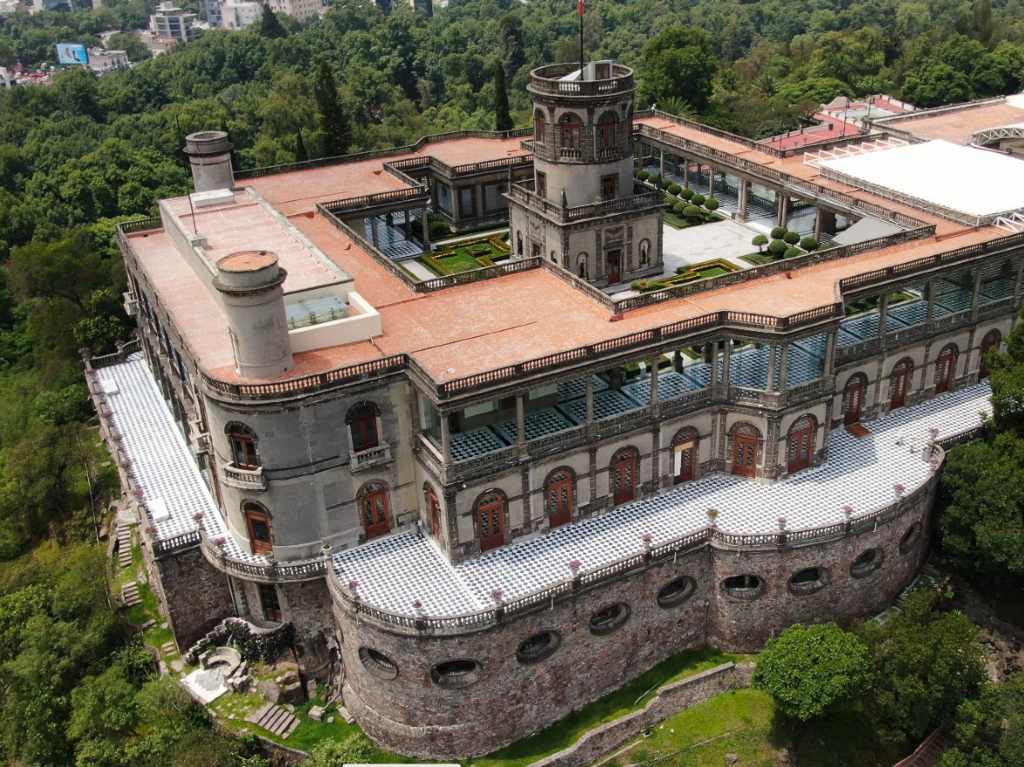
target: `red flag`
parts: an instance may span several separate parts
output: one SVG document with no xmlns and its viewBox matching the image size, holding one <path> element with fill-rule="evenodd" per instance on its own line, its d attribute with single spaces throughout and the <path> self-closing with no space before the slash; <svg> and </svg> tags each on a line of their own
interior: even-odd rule
<svg viewBox="0 0 1024 767">
<path fill-rule="evenodd" d="M 578 0 L 578 12 L 581 17 L 585 15 L 585 0 Z"/>
</svg>

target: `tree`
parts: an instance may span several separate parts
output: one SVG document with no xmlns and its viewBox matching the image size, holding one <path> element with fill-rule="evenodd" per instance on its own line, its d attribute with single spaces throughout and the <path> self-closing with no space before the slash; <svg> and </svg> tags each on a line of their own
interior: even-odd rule
<svg viewBox="0 0 1024 767">
<path fill-rule="evenodd" d="M 495 61 L 494 66 L 495 109 L 495 131 L 507 131 L 513 129 L 513 123 L 509 108 L 508 94 L 505 77 L 505 69 L 500 61 Z"/>
<path fill-rule="evenodd" d="M 346 154 L 352 141 L 351 127 L 339 97 L 332 70 L 324 59 L 319 59 L 314 86 L 314 95 L 318 110 L 318 124 L 323 137 L 323 156 L 336 156 Z"/>
<path fill-rule="evenodd" d="M 962 72 L 954 70 L 950 65 L 942 62 L 932 62 L 907 75 L 902 91 L 903 98 L 920 107 L 931 107 L 970 100 L 973 94 L 969 77 Z"/>
<path fill-rule="evenodd" d="M 972 9 L 975 36 L 981 44 L 988 46 L 992 38 L 993 30 L 991 0 L 973 0 Z"/>
<path fill-rule="evenodd" d="M 107 49 L 124 50 L 131 62 L 138 62 L 147 60 L 152 58 L 152 53 L 148 47 L 144 44 L 136 33 L 132 32 L 118 32 L 111 35 L 106 41 Z"/>
<path fill-rule="evenodd" d="M 287 36 L 287 32 L 276 15 L 271 9 L 268 4 L 263 6 L 259 30 L 260 36 L 269 39 L 273 39 L 282 38 Z"/>
<path fill-rule="evenodd" d="M 767 644 L 764 650 L 758 657 L 756 670 L 753 679 L 754 685 L 769 693 L 782 713 L 789 718 L 803 722 L 818 718 L 854 699 L 866 690 L 871 676 L 871 661 L 867 646 L 855 635 L 845 631 L 833 623 L 810 626 L 795 624 Z"/>
<path fill-rule="evenodd" d="M 641 101 L 644 105 L 675 97 L 685 101 L 697 109 L 705 109 L 712 92 L 712 82 L 717 66 L 717 61 L 710 38 L 704 31 L 693 27 L 670 27 L 648 41 L 644 46 L 641 57 Z"/>
<path fill-rule="evenodd" d="M 953 744 L 942 757 L 939 767 L 1015 767 L 1024 763 L 1024 673 L 1019 672 L 1009 677 L 1002 685 L 988 685 L 979 699 L 964 701 L 958 708 L 952 733 Z"/>
<path fill-rule="evenodd" d="M 310 767 L 342 767 L 347 764 L 367 762 L 378 756 L 377 750 L 369 739 L 361 733 L 355 733 L 342 740 L 330 740 L 322 742 L 312 749 L 310 759 L 305 763 Z"/>
<path fill-rule="evenodd" d="M 961 701 L 977 696 L 985 678 L 984 656 L 978 638 L 978 628 L 959 611 L 943 612 L 938 609 L 939 592 L 920 589 L 901 602 L 901 611 L 883 624 L 867 623 L 860 633 L 870 649 L 874 668 L 869 702 L 865 710 L 880 738 L 893 743 L 918 742 L 937 726 L 950 724 Z"/>
<path fill-rule="evenodd" d="M 763 253 L 765 244 L 766 246 L 769 241 L 767 237 L 763 234 L 759 234 L 754 236 L 752 240 L 752 245 L 757 246 L 759 253 Z"/>
<path fill-rule="evenodd" d="M 812 252 L 816 250 L 820 247 L 820 242 L 812 236 L 808 235 L 800 239 L 799 243 L 801 248 L 805 251 Z"/>
<path fill-rule="evenodd" d="M 301 126 L 296 129 L 296 142 L 295 153 L 296 161 L 301 162 L 307 161 L 309 159 L 307 150 L 303 138 Z"/>
</svg>

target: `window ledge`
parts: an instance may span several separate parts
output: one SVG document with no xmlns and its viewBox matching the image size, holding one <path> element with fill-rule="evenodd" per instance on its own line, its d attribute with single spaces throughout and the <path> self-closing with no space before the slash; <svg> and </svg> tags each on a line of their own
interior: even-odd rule
<svg viewBox="0 0 1024 767">
<path fill-rule="evenodd" d="M 350 472 L 356 472 L 361 471 L 371 467 L 383 464 L 390 463 L 392 459 L 389 444 L 382 444 L 375 447 L 360 451 L 351 453 L 351 457 Z"/>
<path fill-rule="evenodd" d="M 261 466 L 253 469 L 242 468 L 232 463 L 224 466 L 222 473 L 224 483 L 229 486 L 241 489 L 263 491 L 267 489 L 267 481 Z"/>
</svg>

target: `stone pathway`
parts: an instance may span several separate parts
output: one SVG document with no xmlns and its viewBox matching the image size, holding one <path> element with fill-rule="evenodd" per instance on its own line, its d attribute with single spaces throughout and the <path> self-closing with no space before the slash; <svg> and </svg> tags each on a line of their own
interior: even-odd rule
<svg viewBox="0 0 1024 767">
<path fill-rule="evenodd" d="M 402 262 L 401 266 L 415 276 L 419 280 L 425 280 L 437 278 L 439 276 L 417 260 L 413 259 Z"/>
<path fill-rule="evenodd" d="M 298 726 L 299 721 L 290 711 L 283 707 L 272 703 L 267 703 L 258 709 L 245 720 L 264 728 L 282 739 L 287 739 Z"/>
<path fill-rule="evenodd" d="M 142 601 L 140 596 L 138 583 L 133 581 L 125 585 L 122 589 L 121 597 L 123 605 L 126 607 L 131 607 L 135 605 L 141 604 Z"/>
</svg>

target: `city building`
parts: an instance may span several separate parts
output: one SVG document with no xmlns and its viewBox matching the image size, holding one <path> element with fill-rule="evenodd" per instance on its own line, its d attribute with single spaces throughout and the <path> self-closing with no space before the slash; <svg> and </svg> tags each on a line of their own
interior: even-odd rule
<svg viewBox="0 0 1024 767">
<path fill-rule="evenodd" d="M 98 74 L 104 74 L 111 71 L 122 69 L 126 69 L 130 66 L 127 52 L 123 50 L 114 50 L 94 47 L 89 49 L 87 65 L 89 69 Z"/>
<path fill-rule="evenodd" d="M 633 71 L 613 62 L 540 67 L 529 75 L 535 123 L 528 131 L 447 134 L 385 152 L 255 171 L 233 171 L 229 136 L 214 130 L 186 139 L 196 193 L 159 202 L 159 218 L 122 224 L 118 233 L 129 279 L 126 308 L 138 321 L 138 338 L 114 354 L 86 360 L 86 377 L 129 504 L 137 510 L 150 582 L 183 650 L 228 615 L 262 626 L 291 623 L 304 672 L 340 688 L 346 708 L 370 737 L 389 749 L 431 759 L 484 754 L 549 725 L 682 650 L 707 645 L 750 652 L 793 622 L 852 621 L 886 608 L 913 578 L 927 555 L 933 497 L 946 446 L 976 434 L 991 410 L 985 356 L 1008 336 L 1022 304 L 1024 162 L 956 139 L 1017 121 L 1016 99 L 914 113 L 857 140 L 779 149 L 666 113 L 633 111 Z M 649 168 L 716 197 L 733 220 L 784 225 L 827 244 L 805 254 L 645 292 L 616 284 L 667 270 L 663 211 L 650 183 L 634 182 L 633 169 Z M 421 279 L 401 265 L 431 249 L 428 212 L 459 230 L 509 220 L 510 258 L 472 271 Z"/>
<path fill-rule="evenodd" d="M 252 24 L 260 22 L 263 11 L 263 4 L 254 0 L 243 0 L 239 2 L 235 0 L 228 0 L 220 6 L 220 26 L 227 29 L 243 29 Z"/>
<path fill-rule="evenodd" d="M 162 2 L 150 17 L 150 30 L 157 37 L 182 42 L 189 42 L 196 38 L 200 32 L 196 24 L 196 14 L 184 11 L 170 2 Z"/>
<path fill-rule="evenodd" d="M 849 137 L 853 139 L 871 132 L 871 120 L 914 112 L 915 107 L 887 95 L 877 94 L 860 99 L 853 99 L 843 96 L 838 97 L 828 104 L 822 105 L 809 119 L 808 124 L 798 129 L 764 139 L 762 143 L 780 150 L 792 149 L 798 147 L 831 142 Z"/>
<path fill-rule="evenodd" d="M 222 6 L 226 0 L 204 0 L 201 8 L 203 18 L 211 28 L 216 28 L 223 27 L 223 17 Z"/>
<path fill-rule="evenodd" d="M 299 21 L 305 21 L 322 14 L 326 9 L 322 0 L 268 0 L 268 4 L 271 10 L 276 13 L 288 15 Z"/>
</svg>

